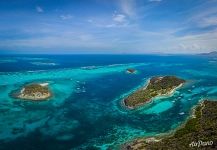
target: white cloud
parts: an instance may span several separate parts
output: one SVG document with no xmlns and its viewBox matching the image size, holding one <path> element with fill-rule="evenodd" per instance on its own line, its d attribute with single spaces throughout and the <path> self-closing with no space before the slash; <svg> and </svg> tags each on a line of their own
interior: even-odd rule
<svg viewBox="0 0 217 150">
<path fill-rule="evenodd" d="M 195 53 L 206 52 L 216 50 L 217 45 L 216 40 L 217 40 L 217 36 L 216 32 L 217 30 L 213 31 L 215 32 L 210 32 L 202 33 L 195 35 L 188 35 L 181 37 L 175 37 L 172 39 L 170 39 L 171 47 L 170 46 L 171 51 L 173 50 L 174 52 L 179 51 L 185 53 Z M 167 44 L 169 44 L 168 42 Z"/>
<path fill-rule="evenodd" d="M 135 2 L 134 0 L 120 0 L 120 5 L 122 12 L 130 17 L 132 17 L 136 15 Z"/>
<path fill-rule="evenodd" d="M 178 37 L 171 35 L 172 31 L 160 31 L 152 32 L 141 30 L 137 28 L 128 28 L 127 33 L 125 29 L 120 33 L 112 32 L 108 33 L 103 31 L 91 33 L 92 32 L 76 31 L 68 32 L 68 29 L 64 32 L 56 30 L 55 36 L 48 34 L 47 36 L 37 37 L 22 39 L 11 39 L 0 41 L 0 47 L 8 48 L 8 49 L 16 47 L 17 48 L 41 48 L 56 49 L 61 48 L 72 49 L 81 48 L 93 49 L 98 50 L 102 52 L 106 49 L 110 49 L 110 50 L 115 53 L 117 52 L 112 50 L 117 49 L 126 53 L 142 53 L 153 52 L 176 53 L 194 53 L 207 52 L 215 50 L 217 46 L 216 39 L 217 41 L 217 31 L 213 32 L 203 33 L 196 35 L 187 35 L 182 37 Z"/>
<path fill-rule="evenodd" d="M 106 28 L 114 28 L 125 27 L 129 25 L 130 25 L 130 21 L 128 17 L 125 15 L 124 14 L 115 12 L 112 16 L 108 16 L 102 17 L 91 19 L 87 19 L 87 23 L 88 22 L 95 26 L 95 27 Z"/>
<path fill-rule="evenodd" d="M 118 22 L 116 23 L 121 23 L 126 22 L 126 16 L 122 14 L 117 14 L 113 16 L 113 21 Z"/>
<path fill-rule="evenodd" d="M 65 15 L 61 15 L 60 18 L 63 20 L 68 20 L 72 18 L 73 16 L 69 14 Z"/>
<path fill-rule="evenodd" d="M 200 19 L 202 20 L 198 21 L 198 23 L 199 27 L 203 27 L 216 26 L 217 24 L 217 16 L 213 16 L 211 17 L 205 17 Z"/>
<path fill-rule="evenodd" d="M 43 13 L 44 11 L 40 6 L 36 6 L 36 11 L 39 13 Z"/>
<path fill-rule="evenodd" d="M 134 3 L 130 0 L 122 0 L 122 9 L 117 11 L 112 15 L 106 16 L 91 16 L 91 18 L 86 18 L 83 26 L 72 28 L 71 26 L 68 28 L 67 24 L 60 24 L 58 27 L 52 24 L 44 31 L 38 26 L 32 29 L 33 32 L 37 32 L 36 35 L 40 34 L 42 35 L 39 39 L 39 36 L 19 39 L 0 40 L 0 47 L 9 49 L 16 48 L 25 49 L 37 48 L 62 49 L 66 48 L 71 49 L 83 49 L 94 49 L 102 52 L 106 49 L 109 49 L 116 54 L 116 49 L 120 50 L 126 53 L 140 53 L 153 52 L 176 53 L 196 53 L 214 51 L 217 47 L 217 30 L 202 32 L 199 31 L 193 34 L 187 30 L 178 36 L 174 33 L 181 32 L 183 30 L 194 27 L 206 27 L 212 25 L 217 25 L 217 19 L 215 16 L 216 8 L 206 10 L 203 5 L 203 9 L 199 8 L 193 8 L 190 10 L 182 13 L 188 13 L 187 17 L 181 22 L 178 26 L 166 29 L 161 28 L 148 30 L 145 26 L 140 25 L 140 22 L 136 22 L 140 14 L 147 14 L 149 9 L 150 4 L 146 7 L 142 7 L 144 13 L 137 13 L 137 15 L 134 19 L 132 16 L 135 15 L 135 12 L 139 12 L 140 6 L 135 11 L 135 1 Z M 73 18 L 71 15 L 61 15 L 60 18 L 64 20 Z M 152 1 L 160 1 L 158 0 L 149 0 Z M 32 35 L 35 33 L 30 33 L 28 34 Z M 102 29 L 104 28 L 111 28 L 109 29 Z"/>
<path fill-rule="evenodd" d="M 192 44 L 187 43 L 183 44 L 183 43 L 179 44 L 178 43 L 177 47 L 175 47 L 173 48 L 179 49 L 183 51 L 192 51 L 190 52 L 199 51 L 203 48 L 201 46 L 196 43 L 190 43 Z"/>
<path fill-rule="evenodd" d="M 193 9 L 193 13 L 190 15 L 189 16 L 188 20 L 186 22 L 191 24 L 189 25 L 193 25 L 190 23 L 192 23 L 198 27 L 203 27 L 201 28 L 206 27 L 213 26 L 217 25 L 217 17 L 216 13 L 217 15 L 216 3 L 212 3 L 215 1 L 206 1 L 208 2 L 204 3 Z M 204 11 L 201 11 L 202 10 Z"/>
<path fill-rule="evenodd" d="M 117 27 L 117 25 L 115 24 L 107 24 L 109 25 L 105 25 L 104 27 L 109 28 Z"/>
<path fill-rule="evenodd" d="M 109 28 L 121 27 L 125 27 L 129 25 L 129 21 L 127 20 L 125 15 L 121 14 L 114 14 L 112 20 L 114 22 L 105 25 L 104 27 Z"/>
</svg>

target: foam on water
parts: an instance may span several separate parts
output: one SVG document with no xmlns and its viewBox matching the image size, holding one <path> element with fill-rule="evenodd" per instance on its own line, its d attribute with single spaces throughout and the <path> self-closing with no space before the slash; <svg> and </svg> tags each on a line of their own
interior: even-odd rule
<svg viewBox="0 0 217 150">
<path fill-rule="evenodd" d="M 106 67 L 101 67 L 97 69 L 88 70 L 80 69 L 63 69 L 51 71 L 35 72 L 25 72 L 9 73 L 1 74 L 0 77 L 0 85 L 5 85 L 12 84 L 21 83 L 33 80 L 37 80 L 56 79 L 80 79 L 84 79 L 99 76 L 108 73 L 108 74 L 112 74 L 114 72 L 121 72 L 125 70 L 129 67 L 134 67 L 142 65 L 143 64 L 131 64 L 127 65 L 123 65 Z"/>
</svg>

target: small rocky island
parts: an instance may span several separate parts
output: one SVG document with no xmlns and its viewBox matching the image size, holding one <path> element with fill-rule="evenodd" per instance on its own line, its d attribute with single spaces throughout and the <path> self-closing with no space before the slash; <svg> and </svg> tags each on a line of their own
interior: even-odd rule
<svg viewBox="0 0 217 150">
<path fill-rule="evenodd" d="M 186 122 L 186 123 L 179 128 L 173 133 L 171 133 L 168 135 L 156 137 L 138 139 L 130 143 L 123 145 L 122 150 L 136 150 L 140 149 L 149 150 L 183 150 L 195 149 L 196 150 L 201 149 L 212 150 L 217 149 L 217 101 L 210 101 L 206 100 L 201 103 L 195 108 L 192 110 L 194 110 L 191 116 Z"/>
<path fill-rule="evenodd" d="M 124 99 L 124 105 L 131 109 L 135 108 L 149 102 L 154 98 L 158 96 L 166 96 L 171 94 L 178 88 L 182 86 L 185 82 L 185 80 L 178 78 L 174 76 L 165 76 L 161 77 L 154 77 L 149 80 L 146 86 L 138 90 Z"/>
<path fill-rule="evenodd" d="M 18 92 L 15 97 L 20 99 L 29 100 L 37 101 L 40 100 L 46 100 L 51 97 L 52 94 L 51 93 L 48 87 L 48 84 L 46 83 L 39 84 L 33 83 L 35 84 L 29 84 L 24 86 L 21 90 L 21 91 Z"/>
<path fill-rule="evenodd" d="M 131 68 L 127 68 L 129 69 L 126 69 L 126 73 L 131 74 L 132 74 L 136 73 L 136 69 Z"/>
</svg>

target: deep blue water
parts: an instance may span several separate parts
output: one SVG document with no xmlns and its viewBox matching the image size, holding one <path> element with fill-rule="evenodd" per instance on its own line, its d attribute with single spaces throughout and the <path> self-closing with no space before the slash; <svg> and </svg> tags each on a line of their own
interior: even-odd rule
<svg viewBox="0 0 217 150">
<path fill-rule="evenodd" d="M 159 63 L 183 63 L 183 59 L 184 59 L 186 63 L 197 63 L 198 58 L 193 57 L 185 55 L 170 56 L 166 56 L 146 55 L 2 55 L 4 56 L 0 56 L 0 64 L 1 72 L 8 72 L 25 71 L 49 69 L 73 68 L 87 66 L 98 66 L 116 64 L 138 63 L 154 63 L 152 62 Z M 47 65 L 45 64 L 47 63 L 51 63 L 53 62 L 57 64 L 55 65 Z M 38 63 L 36 62 L 41 62 L 45 63 L 43 66 L 43 64 L 39 65 L 33 63 Z M 11 60 L 11 63 L 7 63 L 10 62 Z"/>
<path fill-rule="evenodd" d="M 201 100 L 208 98 L 214 100 L 217 96 L 217 58 L 213 57 L 208 58 L 199 56 L 189 55 L 169 55 L 165 56 L 147 55 L 13 55 L 11 56 L 0 56 L 0 149 L 32 150 L 47 149 L 97 149 L 118 148 L 119 145 L 135 138 L 146 136 L 154 136 L 158 134 L 167 132 L 174 129 L 184 121 L 189 115 L 191 108 Z M 175 92 L 173 96 L 166 98 L 157 98 L 153 103 L 135 110 L 128 110 L 123 107 L 121 103 L 124 97 L 145 84 L 145 83 L 151 76 L 175 75 L 188 81 L 186 85 Z M 21 88 L 24 84 L 31 82 L 47 82 L 55 95 L 49 101 L 36 103 L 15 99 L 10 96 L 11 91 Z M 126 68 L 134 68 L 139 72 L 135 74 L 126 74 Z"/>
</svg>

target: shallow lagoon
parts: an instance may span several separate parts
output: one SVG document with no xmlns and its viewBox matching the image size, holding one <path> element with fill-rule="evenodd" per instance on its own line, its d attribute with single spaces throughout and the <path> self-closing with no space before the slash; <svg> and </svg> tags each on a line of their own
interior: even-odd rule
<svg viewBox="0 0 217 150">
<path fill-rule="evenodd" d="M 12 149 L 38 149 L 42 148 L 51 149 L 73 149 L 97 147 L 103 149 L 110 147 L 114 148 L 127 141 L 138 137 L 149 136 L 167 132 L 175 128 L 187 118 L 192 107 L 197 104 L 199 100 L 206 98 L 217 98 L 217 64 L 210 65 L 211 58 L 203 58 L 195 56 L 134 56 L 130 55 L 122 56 L 103 56 L 98 55 L 90 56 L 44 56 L 38 56 L 8 56 L 4 59 L 14 61 L 4 61 L 0 65 L 0 134 L 1 148 Z M 137 89 L 143 86 L 150 77 L 157 75 L 176 75 L 189 81 L 184 87 L 177 90 L 171 97 L 158 99 L 148 105 L 135 110 L 128 110 L 121 105 L 122 98 Z M 21 101 L 10 97 L 10 92 L 19 88 L 24 84 L 35 81 L 48 82 L 55 96 L 48 101 L 38 103 L 32 102 Z M 50 65 L 32 66 L 32 60 L 36 60 L 42 64 L 48 61 L 59 65 L 54 66 Z M 134 68 L 138 70 L 138 74 L 125 74 L 126 68 Z M 21 63 L 22 69 L 14 63 Z M 4 60 L 3 55 L 0 60 Z"/>
</svg>

